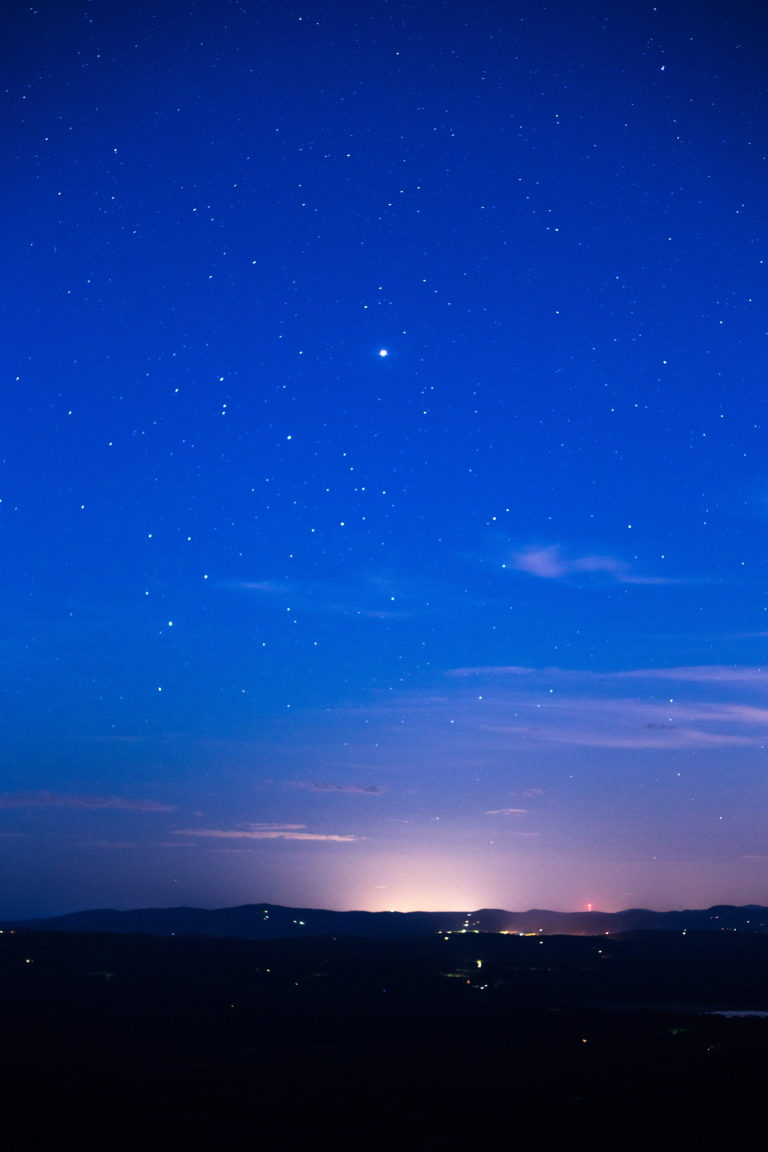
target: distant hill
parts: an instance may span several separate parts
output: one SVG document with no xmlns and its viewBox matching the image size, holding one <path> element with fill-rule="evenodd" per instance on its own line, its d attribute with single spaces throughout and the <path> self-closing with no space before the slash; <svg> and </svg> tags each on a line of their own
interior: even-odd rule
<svg viewBox="0 0 768 1152">
<path fill-rule="evenodd" d="M 395 939 L 439 933 L 480 932 L 541 933 L 547 935 L 575 935 L 590 936 L 642 930 L 681 930 L 768 931 L 768 907 L 753 905 L 739 907 L 720 905 L 704 910 L 659 912 L 643 909 L 632 909 L 614 913 L 588 912 L 565 913 L 546 910 L 519 912 L 491 909 L 468 912 L 342 912 L 259 903 L 215 910 L 181 907 L 121 911 L 110 909 L 84 911 L 56 917 L 2 922 L 1 928 L 75 932 L 149 933 L 155 935 L 185 935 L 262 940 L 308 936 L 348 936 Z"/>
</svg>

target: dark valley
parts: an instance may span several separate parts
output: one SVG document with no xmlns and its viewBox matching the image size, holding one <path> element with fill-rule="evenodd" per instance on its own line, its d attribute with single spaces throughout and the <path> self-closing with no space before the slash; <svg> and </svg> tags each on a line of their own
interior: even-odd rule
<svg viewBox="0 0 768 1152">
<path fill-rule="evenodd" d="M 752 931 L 641 931 L 595 936 L 535 935 L 464 931 L 460 928 L 397 938 L 327 935 L 255 940 L 194 935 L 5 929 L 0 936 L 3 1114 L 9 1129 L 18 1128 L 24 1149 L 57 1147 L 64 1139 L 82 1149 L 164 1148 L 169 1142 L 186 1148 L 257 1149 L 310 1139 L 319 1147 L 434 1149 L 568 1148 L 600 1140 L 623 1149 L 758 1147 L 762 1143 L 763 1093 L 768 1064 L 768 934 Z"/>
</svg>

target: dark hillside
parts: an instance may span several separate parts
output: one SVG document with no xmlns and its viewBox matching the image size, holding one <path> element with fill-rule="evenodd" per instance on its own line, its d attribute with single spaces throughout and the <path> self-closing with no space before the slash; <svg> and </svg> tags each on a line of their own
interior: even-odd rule
<svg viewBox="0 0 768 1152">
<path fill-rule="evenodd" d="M 768 936 L 730 933 L 639 933 L 615 938 L 523 937 L 475 933 L 391 941 L 333 937 L 260 942 L 189 937 L 17 931 L 0 936 L 1 1073 L 5 1125 L 22 1124 L 24 1149 L 57 1147 L 63 1131 L 81 1149 L 161 1148 L 168 1142 L 191 1149 L 273 1147 L 309 1125 L 319 1146 L 424 1149 L 571 1148 L 574 1141 L 610 1140 L 623 1149 L 734 1146 L 754 1148 L 762 1122 L 761 1096 L 768 1071 L 768 1020 L 707 1015 L 711 1009 L 768 1009 Z"/>
</svg>

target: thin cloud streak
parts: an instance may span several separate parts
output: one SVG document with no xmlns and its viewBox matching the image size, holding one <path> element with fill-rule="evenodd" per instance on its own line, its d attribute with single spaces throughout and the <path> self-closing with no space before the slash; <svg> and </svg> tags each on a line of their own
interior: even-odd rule
<svg viewBox="0 0 768 1152">
<path fill-rule="evenodd" d="M 367 796 L 381 796 L 388 790 L 378 785 L 335 784 L 319 781 L 293 781 L 288 783 L 289 787 L 318 793 L 345 794 L 353 794 Z"/>
<path fill-rule="evenodd" d="M 672 750 L 701 749 L 712 747 L 723 747 L 756 746 L 762 743 L 759 739 L 741 735 L 709 733 L 696 729 L 664 728 L 660 727 L 647 733 L 626 734 L 568 727 L 561 729 L 526 729 L 521 726 L 507 727 L 500 725 L 486 729 L 496 734 L 516 738 L 522 743 L 534 743 L 631 750 L 668 749 Z"/>
<path fill-rule="evenodd" d="M 462 678 L 486 676 L 495 677 L 509 677 L 536 676 L 559 677 L 565 680 L 586 682 L 634 679 L 665 680 L 703 684 L 745 683 L 768 686 L 768 668 L 757 666 L 719 665 L 701 665 L 643 668 L 609 671 L 594 671 L 587 669 L 569 669 L 555 666 L 535 667 L 520 665 L 477 665 L 447 669 L 444 674 L 448 678 Z"/>
<path fill-rule="evenodd" d="M 757 666 L 703 665 L 665 668 L 639 669 L 610 674 L 619 679 L 636 678 L 663 679 L 696 683 L 706 683 L 717 684 L 730 682 L 760 684 L 768 687 L 768 670 Z"/>
<path fill-rule="evenodd" d="M 105 809 L 159 813 L 176 811 L 177 806 L 144 799 L 133 800 L 120 797 L 106 797 L 87 795 L 60 794 L 49 791 L 41 790 L 31 792 L 9 793 L 0 794 L 0 809 L 43 808 L 54 808 L 100 810 Z"/>
<path fill-rule="evenodd" d="M 768 724 L 768 709 L 739 704 L 674 702 L 663 704 L 636 699 L 596 699 L 585 697 L 560 697 L 514 694 L 505 701 L 496 701 L 493 718 L 478 725 L 484 730 L 526 742 L 565 744 L 584 746 L 633 749 L 679 749 L 754 746 L 763 745 Z M 510 724 L 504 721 L 503 714 L 514 711 L 520 722 Z"/>
<path fill-rule="evenodd" d="M 285 593 L 287 589 L 283 583 L 268 579 L 263 580 L 232 580 L 219 582 L 219 587 L 236 591 L 260 592 L 272 595 Z"/>
<path fill-rule="evenodd" d="M 125 849 L 145 851 L 149 849 L 161 849 L 170 848 L 175 849 L 194 848 L 194 844 L 164 841 L 155 842 L 139 841 L 123 841 L 95 840 L 93 841 L 81 841 L 76 844 L 76 848 L 89 849 Z"/>
<path fill-rule="evenodd" d="M 266 824 L 252 824 L 244 828 L 228 829 L 180 829 L 172 831 L 174 835 L 186 836 L 207 839 L 285 840 L 298 841 L 329 842 L 351 842 L 358 841 L 360 837 L 353 835 L 345 835 L 305 832 L 305 825 L 297 824 L 276 825 Z"/>
<path fill-rule="evenodd" d="M 271 579 L 231 580 L 219 582 L 218 587 L 234 592 L 255 593 L 267 598 L 282 598 L 289 601 L 294 610 L 306 614 L 390 621 L 405 621 L 430 610 L 435 591 L 403 584 L 376 576 L 367 576 L 347 586 L 319 581 L 296 580 L 283 582 Z"/>
<path fill-rule="evenodd" d="M 424 694 L 413 695 L 397 708 L 388 706 L 380 711 L 385 728 L 394 735 L 404 721 L 415 727 L 427 724 L 430 733 L 449 728 L 452 734 L 444 749 L 453 754 L 461 747 L 481 756 L 541 745 L 628 749 L 680 750 L 763 747 L 768 729 L 768 706 L 726 698 L 729 687 L 763 685 L 762 669 L 711 666 L 622 671 L 605 673 L 579 670 L 531 669 L 513 665 L 465 667 L 448 670 L 445 674 L 446 691 L 440 696 Z M 654 683 L 668 678 L 671 682 L 690 685 L 692 695 L 658 691 Z M 615 689 L 631 680 L 648 682 L 648 694 L 621 695 Z M 465 684 L 469 677 L 480 683 Z M 705 691 L 711 698 L 700 699 Z"/>
</svg>

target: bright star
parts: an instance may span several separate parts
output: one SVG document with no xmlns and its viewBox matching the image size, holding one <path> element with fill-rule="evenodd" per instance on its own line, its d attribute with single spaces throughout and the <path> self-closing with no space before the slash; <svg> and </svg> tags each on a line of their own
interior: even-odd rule
<svg viewBox="0 0 768 1152">
<path fill-rule="evenodd" d="M 381 348 L 378 353 L 379 357 L 384 358 L 388 356 L 388 350 L 385 348 Z"/>
</svg>

